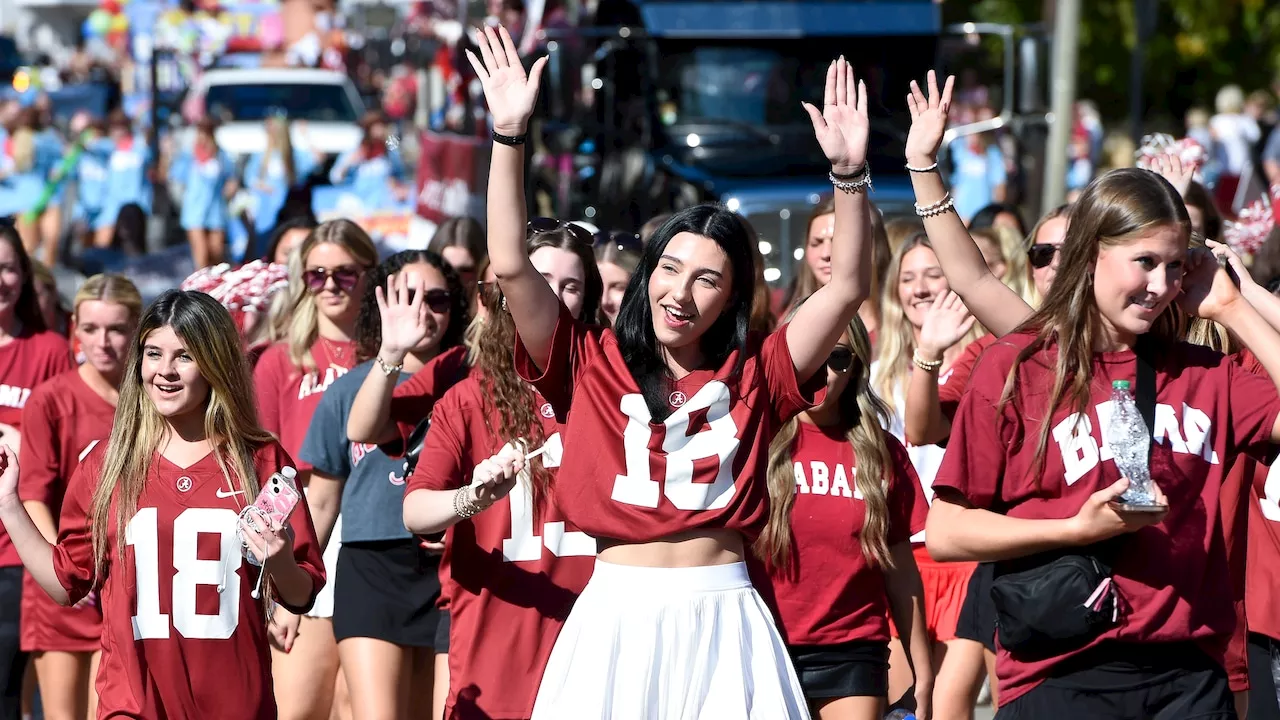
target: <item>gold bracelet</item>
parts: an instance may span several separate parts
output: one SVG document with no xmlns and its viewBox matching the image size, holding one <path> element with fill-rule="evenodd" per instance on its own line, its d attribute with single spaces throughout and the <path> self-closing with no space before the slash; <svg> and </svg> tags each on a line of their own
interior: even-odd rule
<svg viewBox="0 0 1280 720">
<path fill-rule="evenodd" d="M 938 370 L 943 363 L 942 359 L 931 361 L 924 360 L 920 355 L 918 347 L 913 350 L 912 361 L 915 366 L 926 372 L 934 372 Z"/>
</svg>

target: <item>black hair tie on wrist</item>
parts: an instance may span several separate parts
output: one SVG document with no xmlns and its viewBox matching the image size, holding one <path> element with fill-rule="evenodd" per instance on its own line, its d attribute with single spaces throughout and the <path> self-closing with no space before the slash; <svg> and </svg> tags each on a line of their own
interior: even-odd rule
<svg viewBox="0 0 1280 720">
<path fill-rule="evenodd" d="M 509 136 L 500 134 L 495 131 L 491 131 L 492 141 L 502 144 L 513 147 L 519 146 L 524 144 L 528 134 L 522 134 L 518 136 Z"/>
</svg>

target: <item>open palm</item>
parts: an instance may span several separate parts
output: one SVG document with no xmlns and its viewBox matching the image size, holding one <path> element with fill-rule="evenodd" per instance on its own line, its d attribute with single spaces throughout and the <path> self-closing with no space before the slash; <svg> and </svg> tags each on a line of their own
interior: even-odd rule
<svg viewBox="0 0 1280 720">
<path fill-rule="evenodd" d="M 930 164 L 935 160 L 946 129 L 954 82 L 954 76 L 947 76 L 943 90 L 939 91 L 935 72 L 930 70 L 927 75 L 928 96 L 927 97 L 913 79 L 907 101 L 912 121 L 906 144 L 906 157 L 909 163 L 917 163 Z"/>
<path fill-rule="evenodd" d="M 835 172 L 845 174 L 859 170 L 866 161 L 869 126 L 866 88 L 862 81 L 855 82 L 852 66 L 842 57 L 831 63 L 828 69 L 824 94 L 824 105 L 821 113 L 811 104 L 803 103 L 804 108 L 810 116 L 818 141 Z"/>
<path fill-rule="evenodd" d="M 467 58 L 480 79 L 496 132 L 507 135 L 519 135 L 524 133 L 533 110 L 539 88 L 542 71 L 547 61 L 546 57 L 539 58 L 532 66 L 530 73 L 526 74 L 510 34 L 505 28 L 494 29 L 486 26 L 476 42 L 484 62 L 479 61 L 470 50 L 465 51 Z"/>
<path fill-rule="evenodd" d="M 402 357 L 423 341 L 430 331 L 429 321 L 424 303 L 424 293 L 416 277 L 406 279 L 406 273 L 399 273 L 388 280 L 385 295 L 381 286 L 375 290 L 375 298 L 378 304 L 381 323 L 381 349 L 397 357 Z"/>
</svg>

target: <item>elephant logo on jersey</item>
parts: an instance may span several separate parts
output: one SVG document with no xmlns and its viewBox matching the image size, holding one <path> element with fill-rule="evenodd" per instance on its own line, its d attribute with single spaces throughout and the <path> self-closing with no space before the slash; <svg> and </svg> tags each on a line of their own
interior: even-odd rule
<svg viewBox="0 0 1280 720">
<path fill-rule="evenodd" d="M 623 434 L 626 473 L 616 476 L 611 499 L 632 505 L 657 509 L 661 493 L 677 508 L 690 511 L 719 509 L 727 506 L 735 493 L 733 466 L 739 445 L 738 428 L 731 415 L 731 392 L 722 381 L 710 381 L 684 402 L 662 423 L 665 429 L 660 447 L 653 447 L 652 417 L 642 395 L 629 393 L 621 399 L 620 410 L 629 419 Z M 652 477 L 651 455 L 658 452 L 665 454 L 666 475 L 661 483 Z"/>
</svg>

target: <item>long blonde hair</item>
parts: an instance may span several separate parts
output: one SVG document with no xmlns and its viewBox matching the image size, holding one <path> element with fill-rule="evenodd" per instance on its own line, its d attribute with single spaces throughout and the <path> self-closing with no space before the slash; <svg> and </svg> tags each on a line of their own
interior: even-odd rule
<svg viewBox="0 0 1280 720">
<path fill-rule="evenodd" d="M 210 390 L 204 413 L 204 429 L 214 457 L 226 478 L 249 498 L 255 498 L 260 488 L 254 462 L 254 451 L 274 438 L 259 426 L 250 371 L 240 345 L 239 333 L 227 310 L 211 297 L 201 292 L 170 290 L 158 297 L 144 312 L 130 350 L 127 366 L 119 391 L 119 401 L 99 481 L 91 502 L 91 529 L 96 577 L 100 583 L 107 571 L 107 558 L 113 551 L 118 557 L 124 555 L 127 521 L 133 517 L 156 454 L 171 429 L 143 388 L 142 373 L 143 348 L 148 337 L 157 329 L 171 327 L 197 365 Z M 115 503 L 116 547 L 108 547 L 108 527 Z"/>
<path fill-rule="evenodd" d="M 82 303 L 90 301 L 100 301 L 122 305 L 128 309 L 132 319 L 137 320 L 142 314 L 142 298 L 135 285 L 128 278 L 117 274 L 104 273 L 91 276 L 80 286 L 73 300 L 73 314 L 77 314 Z"/>
<path fill-rule="evenodd" d="M 330 243 L 340 246 L 350 254 L 366 273 L 378 264 L 378 251 L 368 234 L 354 222 L 344 219 L 337 219 L 323 223 L 314 229 L 300 245 L 297 264 L 290 260 L 290 296 L 289 327 L 287 335 L 290 358 L 294 365 L 305 372 L 316 371 L 316 362 L 310 351 L 319 337 L 318 316 L 314 295 L 309 291 L 302 277 L 306 259 L 311 251 L 321 244 Z M 360 301 L 359 295 L 353 295 L 353 301 L 358 305 Z"/>
<path fill-rule="evenodd" d="M 848 332 L 854 359 L 848 383 L 837 400 L 841 427 L 854 452 L 855 461 L 854 482 L 864 501 L 865 517 L 859 536 L 864 559 L 882 568 L 893 567 L 887 540 L 889 525 L 888 488 L 893 476 L 893 459 L 886 441 L 884 428 L 889 421 L 891 410 L 870 388 L 871 343 L 864 325 L 856 315 L 849 325 Z M 790 513 L 794 503 L 796 480 L 792 451 L 800 420 L 793 418 L 781 427 L 770 444 L 767 471 L 767 484 L 770 500 L 768 522 L 753 547 L 756 554 L 778 568 L 787 568 L 791 553 Z M 794 315 L 794 308 L 786 320 Z"/>
<path fill-rule="evenodd" d="M 267 138 L 267 146 L 262 156 L 259 172 L 259 180 L 267 180 L 268 168 L 273 151 L 280 154 L 284 170 L 287 187 L 293 187 L 297 182 L 294 154 L 291 139 L 289 122 L 285 119 L 280 117 L 273 117 L 266 120 Z"/>
<path fill-rule="evenodd" d="M 904 257 L 916 248 L 924 247 L 932 251 L 932 245 L 924 234 L 916 234 L 909 237 L 900 245 L 890 261 L 881 291 L 881 324 L 877 337 L 877 371 L 871 382 L 875 390 L 881 396 L 893 403 L 899 402 L 900 393 L 905 393 L 906 380 L 910 371 L 915 348 L 914 328 L 907 318 L 899 296 L 899 278 Z M 972 329 L 957 344 L 961 348 L 981 336 L 984 332 L 976 322 Z"/>
<path fill-rule="evenodd" d="M 998 406 L 999 412 L 1020 393 L 1017 374 L 1021 365 L 1034 355 L 1050 347 L 1057 347 L 1054 378 L 1037 437 L 1035 456 L 1030 471 L 1038 486 L 1055 413 L 1065 405 L 1076 412 L 1085 413 L 1091 398 L 1092 370 L 1095 342 L 1103 333 L 1102 319 L 1095 299 L 1093 269 L 1101 248 L 1124 244 L 1159 227 L 1175 227 L 1188 241 L 1191 235 L 1191 223 L 1180 195 L 1165 179 L 1145 169 L 1128 168 L 1110 171 L 1091 182 L 1071 208 L 1057 275 L 1042 306 L 1017 331 L 1035 333 L 1034 340 L 1018 352 L 1007 377 Z M 1146 334 L 1157 343 L 1168 345 L 1180 339 L 1178 311 L 1171 305 Z"/>
</svg>

